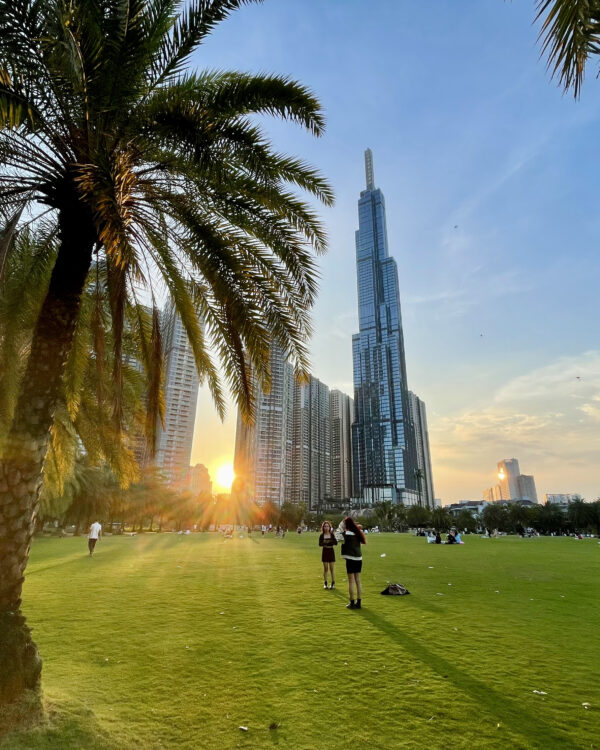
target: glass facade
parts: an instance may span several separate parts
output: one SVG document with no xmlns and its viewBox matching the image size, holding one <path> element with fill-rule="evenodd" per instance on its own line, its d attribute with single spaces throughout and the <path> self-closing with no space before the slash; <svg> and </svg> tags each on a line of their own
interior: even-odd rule
<svg viewBox="0 0 600 750">
<path fill-rule="evenodd" d="M 369 148 L 365 153 L 366 189 L 361 192 L 358 204 L 359 228 L 355 235 L 359 316 L 359 332 L 353 336 L 354 422 L 352 426 L 354 481 L 354 496 L 366 498 L 373 496 L 373 488 L 389 488 L 393 501 L 410 503 L 415 494 L 417 461 L 414 429 L 410 415 L 397 268 L 395 260 L 389 256 L 384 197 L 380 189 L 375 188 L 372 154 Z"/>
</svg>

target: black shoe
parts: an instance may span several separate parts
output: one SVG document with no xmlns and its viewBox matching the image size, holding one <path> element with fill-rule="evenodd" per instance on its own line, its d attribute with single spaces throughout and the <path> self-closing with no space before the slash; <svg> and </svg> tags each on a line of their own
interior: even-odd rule
<svg viewBox="0 0 600 750">
<path fill-rule="evenodd" d="M 328 585 L 327 582 L 324 582 L 324 589 L 328 589 Z"/>
<path fill-rule="evenodd" d="M 356 609 L 360 609 L 362 608 L 361 601 L 359 598 L 357 601 L 356 599 L 355 607 Z"/>
<path fill-rule="evenodd" d="M 356 607 L 354 600 L 351 600 L 346 606 L 346 608 L 351 609 L 355 609 Z"/>
<path fill-rule="evenodd" d="M 330 588 L 331 590 L 335 589 L 335 582 L 332 582 Z"/>
</svg>

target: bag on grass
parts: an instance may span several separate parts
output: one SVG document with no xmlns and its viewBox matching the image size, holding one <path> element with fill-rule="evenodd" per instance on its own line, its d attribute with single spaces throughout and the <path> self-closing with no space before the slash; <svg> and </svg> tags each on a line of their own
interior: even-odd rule
<svg viewBox="0 0 600 750">
<path fill-rule="evenodd" d="M 383 595 L 388 595 L 401 596 L 411 594 L 404 586 L 400 584 L 395 583 L 387 586 L 381 593 Z"/>
</svg>

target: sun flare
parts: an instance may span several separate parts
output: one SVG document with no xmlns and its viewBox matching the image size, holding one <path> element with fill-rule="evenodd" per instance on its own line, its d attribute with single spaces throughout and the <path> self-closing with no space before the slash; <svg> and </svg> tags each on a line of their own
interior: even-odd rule
<svg viewBox="0 0 600 750">
<path fill-rule="evenodd" d="M 230 464 L 223 464 L 217 471 L 217 475 L 216 480 L 218 484 L 222 487 L 230 489 L 234 479 L 234 475 L 233 466 Z"/>
</svg>

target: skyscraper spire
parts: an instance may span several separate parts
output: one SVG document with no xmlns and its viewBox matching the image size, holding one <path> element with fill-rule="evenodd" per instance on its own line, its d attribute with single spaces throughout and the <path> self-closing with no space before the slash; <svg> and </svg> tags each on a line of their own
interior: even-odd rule
<svg viewBox="0 0 600 750">
<path fill-rule="evenodd" d="M 374 190 L 375 188 L 374 178 L 373 155 L 371 149 L 367 148 L 364 153 L 365 162 L 366 184 L 366 190 Z"/>
</svg>

